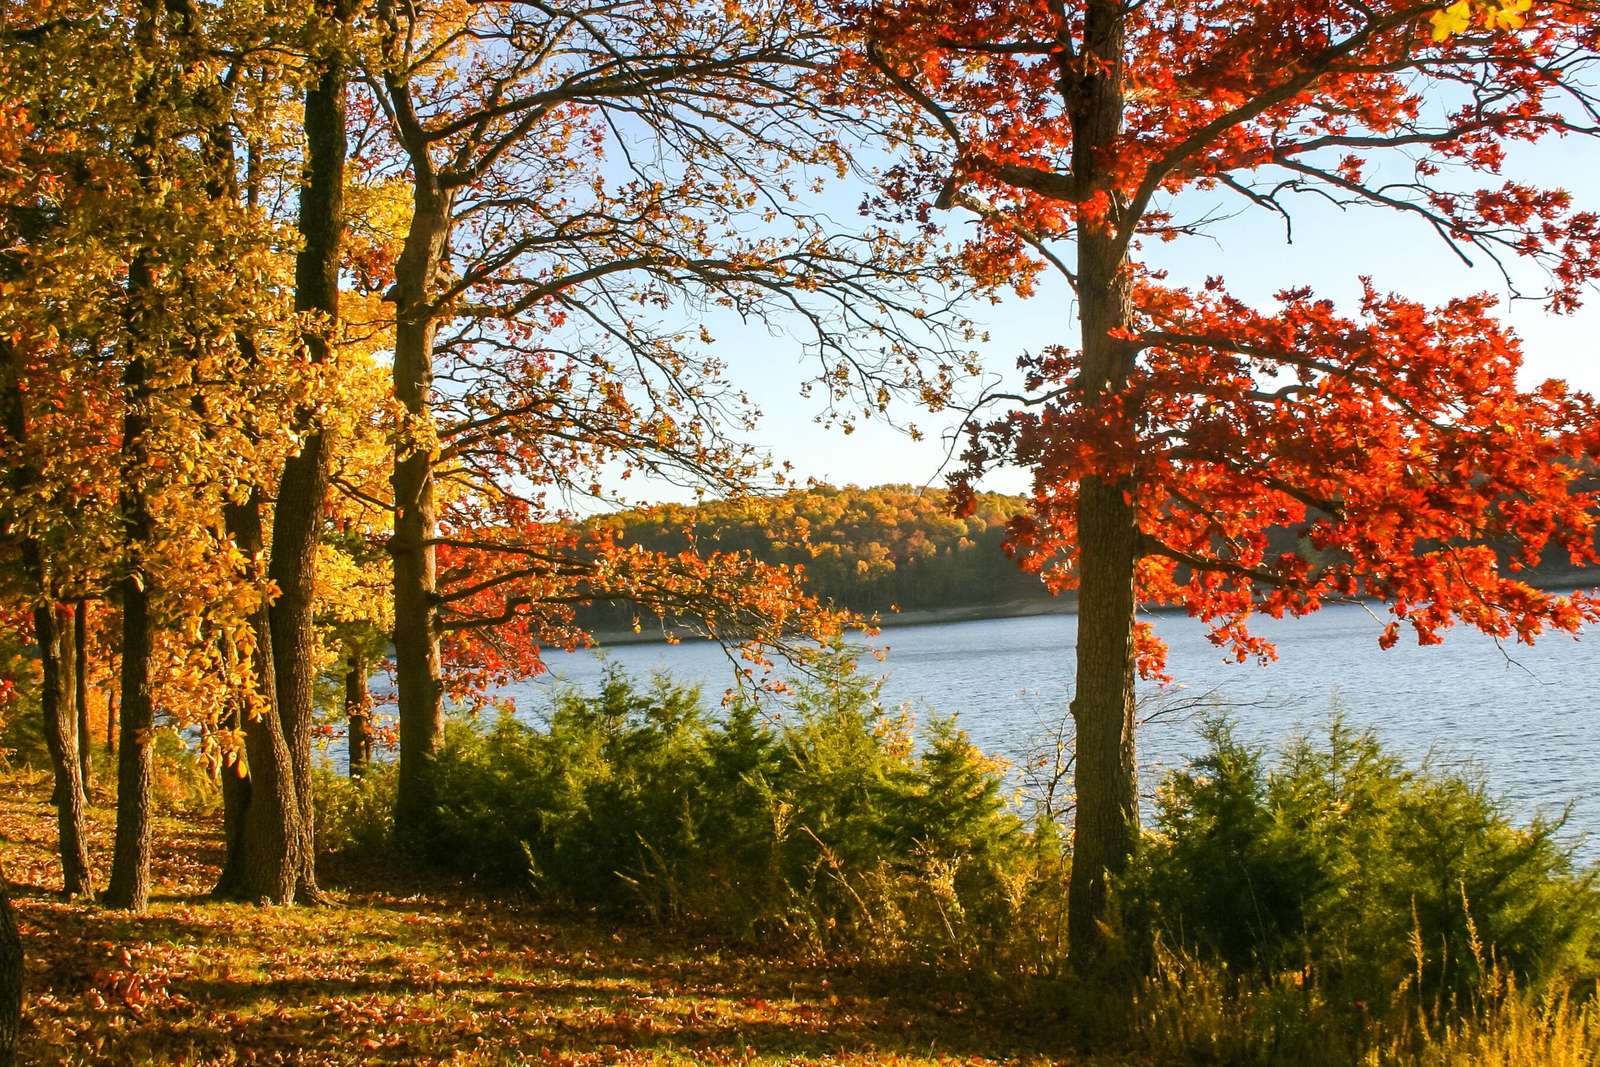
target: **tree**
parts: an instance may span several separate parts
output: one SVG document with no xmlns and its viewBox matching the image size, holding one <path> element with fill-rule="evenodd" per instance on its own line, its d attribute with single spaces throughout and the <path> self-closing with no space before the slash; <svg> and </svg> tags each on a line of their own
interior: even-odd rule
<svg viewBox="0 0 1600 1067">
<path fill-rule="evenodd" d="M 16 538 L 32 607 L 34 635 L 43 675 L 40 697 L 45 737 L 55 778 L 53 798 L 58 810 L 59 851 L 62 863 L 63 890 L 69 897 L 93 894 L 93 867 L 88 853 L 85 780 L 79 749 L 87 740 L 79 736 L 77 650 L 73 611 L 63 603 L 62 577 L 46 547 L 38 515 L 29 505 L 38 502 L 41 477 L 29 416 L 25 383 L 32 377 L 35 385 L 45 375 L 30 375 L 24 361 L 21 329 L 0 340 L 0 428 L 5 432 L 10 472 L 10 505 L 4 518 L 5 527 L 22 532 Z M 49 344 L 40 345 L 40 350 L 50 352 Z"/>
<path fill-rule="evenodd" d="M 279 591 L 270 611 L 277 700 L 284 733 L 289 743 L 300 823 L 298 893 L 313 901 L 319 895 L 314 872 L 314 813 L 310 740 L 317 645 L 314 623 L 317 547 L 328 489 L 331 445 L 316 414 L 307 410 L 297 414 L 297 429 L 304 434 L 300 449 L 286 461 L 278 485 L 269 576 Z M 340 281 L 344 220 L 343 195 L 346 183 L 346 116 L 350 55 L 346 36 L 357 6 L 347 0 L 334 0 L 316 5 L 311 66 L 304 95 L 305 177 L 300 191 L 298 225 L 302 243 L 295 262 L 295 309 L 310 322 L 303 340 L 312 365 L 327 368 L 332 364 L 332 346 L 340 319 Z"/>
<path fill-rule="evenodd" d="M 1137 258 L 1142 239 L 1180 239 L 1202 227 L 1182 220 L 1183 194 L 1228 196 L 1291 221 L 1297 195 L 1386 212 L 1438 234 L 1458 256 L 1496 263 L 1516 297 L 1532 272 L 1550 309 L 1569 311 L 1600 270 L 1600 216 L 1576 209 L 1567 193 L 1498 177 L 1510 145 L 1557 135 L 1594 135 L 1600 101 L 1583 78 L 1596 50 L 1596 15 L 1587 3 L 1465 0 L 1456 3 L 1193 0 L 1131 5 L 1115 0 L 1051 0 L 1011 6 L 911 0 L 845 8 L 886 88 L 935 121 L 945 138 L 910 154 L 893 177 L 886 202 L 908 211 L 960 207 L 977 216 L 982 236 L 967 249 L 972 270 L 1029 289 L 1043 268 L 1062 276 L 1078 302 L 1078 339 L 1022 360 L 1026 381 L 1009 414 L 973 427 L 960 491 L 997 461 L 1033 469 L 1031 512 L 1013 523 L 1012 551 L 1057 588 L 1077 587 L 1076 812 L 1069 932 L 1079 966 L 1095 966 L 1109 882 L 1125 870 L 1138 840 L 1133 705 L 1135 674 L 1160 675 L 1163 649 L 1134 613 L 1140 603 L 1181 604 L 1236 656 L 1270 658 L 1270 645 L 1248 632 L 1252 613 L 1303 615 L 1331 598 L 1381 598 L 1395 615 L 1378 639 L 1389 646 L 1407 621 L 1424 644 L 1457 621 L 1522 641 L 1600 616 L 1595 599 L 1537 592 L 1516 573 L 1554 550 L 1593 563 L 1596 496 L 1579 477 L 1600 446 L 1593 400 L 1552 381 L 1529 393 L 1518 386 L 1519 345 L 1483 295 L 1431 307 L 1368 286 L 1353 313 L 1298 287 L 1284 290 L 1270 309 L 1250 308 L 1215 278 L 1197 291 L 1171 285 Z M 1268 550 L 1274 526 L 1298 535 L 1297 550 Z"/>
<path fill-rule="evenodd" d="M 354 6 L 344 3 L 314 3 L 303 11 L 288 11 L 279 33 L 307 56 L 302 67 L 273 70 L 272 92 L 303 85 L 298 162 L 294 306 L 301 321 L 299 348 L 311 373 L 323 379 L 321 389 L 298 404 L 287 428 L 296 442 L 276 478 L 269 554 L 266 549 L 265 480 L 253 486 L 249 500 L 228 510 L 234 539 L 249 558 L 267 558 L 266 576 L 276 594 L 262 616 L 256 643 L 266 719 L 251 717 L 242 723 L 249 764 L 235 761 L 227 784 L 230 796 L 227 862 L 214 892 L 220 896 L 290 903 L 296 898 L 317 901 L 311 754 L 313 691 L 319 648 L 314 622 L 318 559 L 333 444 L 327 437 L 324 410 L 339 399 L 343 369 L 335 358 L 340 337 L 339 280 L 343 245 L 347 99 Z"/>
<path fill-rule="evenodd" d="M 260 702 L 251 667 L 259 662 L 249 621 L 262 613 L 270 589 L 253 561 L 245 560 L 223 518 L 227 506 L 248 495 L 254 470 L 278 464 L 290 440 L 284 410 L 304 394 L 304 380 L 285 341 L 290 318 L 275 229 L 260 210 L 231 195 L 233 155 L 218 151 L 217 132 L 232 117 L 245 130 L 253 127 L 225 89 L 240 66 L 229 61 L 259 45 L 262 29 L 241 10 L 211 12 L 227 30 L 213 37 L 194 5 L 151 3 L 125 21 L 95 8 L 43 23 L 30 56 L 40 123 L 70 149 L 48 202 L 60 239 L 26 243 L 29 283 L 8 296 L 52 312 L 41 338 L 80 357 L 76 384 L 48 392 L 50 379 L 36 376 L 27 386 L 47 398 L 93 395 L 111 404 L 94 426 L 121 425 L 104 447 L 62 450 L 59 477 L 70 486 L 107 486 L 118 498 L 109 536 L 74 538 L 78 551 L 99 550 L 121 611 L 121 703 L 116 838 L 107 903 L 143 910 L 149 893 L 151 749 L 160 720 L 200 727 L 204 755 L 215 762 L 222 754 L 221 708 Z"/>
<path fill-rule="evenodd" d="M 34 12 L 3 32 L 9 62 L 0 67 L 0 99 L 9 118 L 0 163 L 0 390 L 0 464 L 7 493 L 0 510 L 0 544 L 14 560 L 5 594 L 25 605 L 42 673 L 39 700 L 54 777 L 64 889 L 69 896 L 92 894 L 94 878 L 88 848 L 79 706 L 80 660 L 72 601 L 104 586 L 112 494 L 100 479 L 115 448 L 102 429 L 113 414 L 103 399 L 113 383 L 96 364 L 98 336 L 108 325 L 93 298 L 111 296 L 112 277 L 94 242 L 76 239 L 81 206 L 95 195 L 88 175 L 91 146 L 74 139 L 34 135 L 56 120 L 80 117 L 76 103 L 58 88 L 57 77 L 72 78 L 100 57 L 70 48 L 70 23 Z"/>
<path fill-rule="evenodd" d="M 556 502 L 570 490 L 585 496 L 609 462 L 719 491 L 746 491 L 761 467 L 726 432 L 742 424 L 741 404 L 695 336 L 657 327 L 648 311 L 688 301 L 759 315 L 764 306 L 786 306 L 804 323 L 830 393 L 858 386 L 878 405 L 900 384 L 939 396 L 956 361 L 947 348 L 910 346 L 891 320 L 934 321 L 940 309 L 923 284 L 941 276 L 921 241 L 881 232 L 842 236 L 792 206 L 808 168 L 841 168 L 849 158 L 840 139 L 825 135 L 840 98 L 821 68 L 833 38 L 809 5 L 779 1 L 751 6 L 632 0 L 623 4 L 379 5 L 382 45 L 374 103 L 397 150 L 378 171 L 409 189 L 409 215 L 386 295 L 395 305 L 394 395 L 403 407 L 394 470 L 395 647 L 401 747 L 396 824 L 403 836 L 425 834 L 432 807 L 431 765 L 441 737 L 446 678 L 440 642 L 452 634 L 458 652 L 472 641 L 465 631 L 492 631 L 497 660 L 537 670 L 537 645 L 552 629 L 530 615 L 553 610 L 557 629 L 574 600 L 617 597 L 681 614 L 690 588 L 726 595 L 735 561 L 697 562 L 577 545 Z M 875 328 L 873 353 L 845 347 L 844 335 Z M 449 554 L 457 589 L 441 588 L 440 552 Z M 787 585 L 743 584 L 766 597 Z M 783 236 L 750 236 L 760 226 Z"/>
</svg>

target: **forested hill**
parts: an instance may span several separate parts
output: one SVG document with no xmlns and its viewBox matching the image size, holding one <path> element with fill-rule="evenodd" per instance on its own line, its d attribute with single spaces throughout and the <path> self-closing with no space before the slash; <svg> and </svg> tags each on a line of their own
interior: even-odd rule
<svg viewBox="0 0 1600 1067">
<path fill-rule="evenodd" d="M 617 513 L 594 521 L 611 527 L 621 541 L 649 549 L 679 551 L 689 546 L 691 535 L 703 551 L 748 551 L 764 562 L 803 564 L 812 593 L 840 607 L 908 622 L 953 617 L 1030 613 L 1049 609 L 1053 600 L 1036 576 L 1021 572 L 1003 550 L 1007 518 L 1027 509 L 1024 497 L 992 493 L 979 494 L 973 515 L 962 519 L 952 514 L 945 489 L 892 484 L 867 488 L 822 486 L 752 503 L 711 502 L 699 505 L 664 505 Z M 1552 588 L 1583 584 L 1588 576 L 1573 569 L 1554 551 L 1540 568 L 1528 575 L 1533 584 Z M 622 606 L 595 606 L 583 612 L 585 623 L 603 630 L 626 630 L 632 611 Z M 1268 532 L 1282 552 L 1295 550 L 1294 534 L 1282 529 Z M 1067 591 L 1058 602 L 1067 607 L 1075 597 Z"/>
<path fill-rule="evenodd" d="M 600 520 L 615 527 L 621 540 L 652 549 L 677 550 L 688 546 L 690 531 L 703 550 L 746 550 L 765 561 L 804 565 L 811 591 L 836 605 L 865 613 L 971 612 L 1050 598 L 1037 577 L 1022 573 L 1002 550 L 1007 518 L 1025 509 L 1023 498 L 998 494 L 979 494 L 973 515 L 962 519 L 951 514 L 945 489 L 886 485 L 869 488 L 827 487 L 797 491 L 763 502 L 761 507 L 715 502 L 694 506 L 667 505 L 615 514 Z"/>
</svg>

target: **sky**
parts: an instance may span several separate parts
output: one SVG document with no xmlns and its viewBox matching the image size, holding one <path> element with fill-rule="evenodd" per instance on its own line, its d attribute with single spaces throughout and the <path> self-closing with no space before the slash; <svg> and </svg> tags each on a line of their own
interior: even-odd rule
<svg viewBox="0 0 1600 1067">
<path fill-rule="evenodd" d="M 1374 209 L 1344 211 L 1311 196 L 1297 202 L 1293 244 L 1285 243 L 1282 222 L 1258 208 L 1212 227 L 1206 237 L 1189 237 L 1145 249 L 1145 261 L 1169 269 L 1173 284 L 1193 286 L 1220 274 L 1235 295 L 1262 306 L 1280 289 L 1304 284 L 1348 308 L 1366 274 L 1379 289 L 1434 303 L 1483 291 L 1505 298 L 1505 284 L 1491 263 L 1466 268 L 1422 220 Z M 750 440 L 793 464 L 796 475 L 836 484 L 939 483 L 946 449 L 940 435 L 960 419 L 956 414 L 931 415 L 903 405 L 892 412 L 897 420 L 916 422 L 927 436 L 920 442 L 884 423 L 864 423 L 850 436 L 816 423 L 820 402 L 797 395 L 805 373 L 794 342 L 763 329 L 718 322 L 714 328 L 720 353 L 763 412 L 762 422 Z M 1600 291 L 1575 315 L 1551 316 L 1534 300 L 1502 306 L 1502 313 L 1524 342 L 1523 382 L 1530 387 L 1547 378 L 1563 378 L 1574 387 L 1600 393 Z M 1076 330 L 1075 309 L 1065 283 L 1049 275 L 1030 300 L 1010 295 L 996 305 L 968 307 L 968 314 L 990 334 L 982 353 L 989 378 L 1013 371 L 1017 354 L 1055 343 L 1073 343 Z M 1511 154 L 1506 176 L 1568 189 L 1580 207 L 1600 210 L 1600 143 L 1583 137 L 1523 147 Z M 1010 492 L 1026 490 L 1026 472 L 1010 470 L 992 474 L 985 487 Z M 1179 210 L 1194 218 L 1211 205 L 1203 199 L 1179 200 Z M 662 499 L 681 499 L 667 486 L 647 488 L 644 495 Z M 960 212 L 949 212 L 945 223 L 953 228 L 966 224 Z"/>
</svg>

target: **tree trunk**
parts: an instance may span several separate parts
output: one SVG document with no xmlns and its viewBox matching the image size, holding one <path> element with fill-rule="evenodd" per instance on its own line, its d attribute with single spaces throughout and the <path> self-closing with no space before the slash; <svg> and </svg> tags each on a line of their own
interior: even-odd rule
<svg viewBox="0 0 1600 1067">
<path fill-rule="evenodd" d="M 153 764 L 154 711 L 151 684 L 154 638 L 147 585 L 138 563 L 134 561 L 122 583 L 123 614 L 120 716 L 117 787 L 117 821 L 112 870 L 105 900 L 108 905 L 141 912 L 147 909 L 150 889 L 151 829 L 150 794 Z M 149 541 L 153 526 L 141 491 L 135 487 L 123 489 L 123 509 L 131 546 L 141 546 Z M 146 429 L 135 407 L 124 420 L 125 451 L 129 451 L 128 441 L 141 442 Z M 134 455 L 143 454 L 141 444 L 132 447 Z M 137 472 L 143 463 L 130 464 Z M 137 359 L 132 365 L 143 366 Z"/>
<path fill-rule="evenodd" d="M 431 837 L 435 808 L 434 766 L 443 730 L 443 688 L 437 621 L 435 552 L 436 520 L 431 443 L 434 431 L 430 407 L 432 359 L 436 319 L 428 297 L 444 250 L 449 226 L 450 199 L 427 174 L 419 173 L 415 183 L 413 219 L 396 271 L 397 326 L 393 375 L 395 395 L 404 405 L 410 422 L 400 438 L 392 480 L 394 491 L 394 533 L 392 538 L 396 672 L 400 746 L 395 822 L 397 839 L 406 847 L 418 847 Z"/>
<path fill-rule="evenodd" d="M 233 863 L 232 897 L 263 903 L 293 904 L 305 865 L 301 852 L 306 834 L 294 781 L 293 759 L 276 706 L 273 658 L 270 649 L 258 650 L 258 683 L 265 697 L 259 713 L 244 715 L 245 751 L 249 767 L 248 794 L 239 828 L 241 846 Z M 270 626 L 265 618 L 255 622 L 257 633 L 270 643 Z M 220 883 L 216 892 L 221 896 L 224 888 Z"/>
<path fill-rule="evenodd" d="M 372 704 L 368 683 L 368 665 L 366 657 L 359 648 L 351 647 L 345 679 L 345 707 L 348 723 L 348 774 L 352 779 L 362 777 L 370 763 L 372 740 L 370 715 Z"/>
<path fill-rule="evenodd" d="M 74 604 L 73 631 L 75 651 L 75 692 L 77 707 L 77 730 L 76 737 L 85 805 L 88 804 L 91 779 L 91 729 L 89 712 L 88 657 L 87 637 L 88 615 L 87 600 L 80 597 Z"/>
<path fill-rule="evenodd" d="M 72 897 L 93 895 L 92 871 L 87 844 L 87 819 L 77 751 L 76 706 L 73 681 L 75 675 L 70 611 L 49 605 L 34 607 L 35 631 L 43 669 L 43 687 L 41 698 L 45 737 L 54 773 L 53 801 L 57 809 L 58 837 L 65 896 Z"/>
<path fill-rule="evenodd" d="M 278 904 L 293 904 L 302 865 L 301 848 L 305 837 L 304 822 L 295 787 L 293 761 L 277 705 L 274 645 L 267 613 L 263 610 L 250 620 L 256 646 L 252 660 L 260 703 L 255 710 L 243 706 L 233 713 L 244 733 L 243 764 L 223 769 L 224 827 L 228 849 L 222 871 L 212 893 L 215 897 Z M 246 503 L 226 505 L 224 518 L 228 533 L 247 559 L 259 558 L 264 546 L 259 491 L 253 491 Z"/>
<path fill-rule="evenodd" d="M 10 898 L 10 888 L 4 873 L 0 871 L 0 1067 L 11 1067 L 15 1062 L 15 1054 L 20 1034 L 24 976 L 24 961 L 20 939 Z"/>
<path fill-rule="evenodd" d="M 109 683 L 106 691 L 107 707 L 106 734 L 105 748 L 108 755 L 114 755 L 116 751 L 117 703 L 117 689 Z"/>
<path fill-rule="evenodd" d="M 1071 706 L 1076 729 L 1075 774 L 1076 804 L 1068 924 L 1070 955 L 1079 973 L 1097 971 L 1104 957 L 1108 888 L 1129 867 L 1138 839 L 1138 803 L 1134 727 L 1134 657 L 1135 565 L 1139 555 L 1139 532 L 1129 496 L 1134 487 L 1128 480 L 1090 477 L 1082 480 L 1077 507 L 1079 591 L 1075 694 Z M 1132 369 L 1136 351 L 1114 334 L 1132 322 L 1131 279 L 1127 256 L 1109 222 L 1082 221 L 1078 237 L 1080 322 L 1082 333 L 1082 368 L 1077 386 L 1087 407 L 1108 407 L 1107 398 L 1119 392 Z M 1108 150 L 1120 132 L 1124 104 L 1122 92 L 1125 10 L 1118 0 L 1093 0 L 1086 9 L 1084 70 L 1072 107 L 1074 172 L 1084 190 L 1109 190 Z M 1132 448 L 1132 422 L 1116 421 L 1126 447 Z"/>
<path fill-rule="evenodd" d="M 44 678 L 41 696 L 42 726 L 54 776 L 52 800 L 57 809 L 59 849 L 63 875 L 63 890 L 68 897 L 92 894 L 92 872 L 87 849 L 87 822 L 78 752 L 74 682 L 76 674 L 71 610 L 59 610 L 52 597 L 56 580 L 47 563 L 44 545 L 33 535 L 18 538 L 22 567 L 33 602 L 33 624 Z M 0 339 L 0 428 L 19 449 L 20 459 L 11 472 L 7 488 L 19 497 L 38 484 L 38 471 L 26 460 L 29 425 L 24 397 L 22 357 L 10 338 Z M 0 521 L 10 522 L 10 516 L 0 516 Z"/>
<path fill-rule="evenodd" d="M 314 628 L 315 564 L 329 478 L 329 449 L 320 424 L 309 424 L 301 451 L 286 461 L 276 502 L 269 574 L 281 593 L 270 609 L 276 688 L 283 733 L 289 747 L 300 820 L 298 892 L 307 902 L 318 899 L 315 864 L 311 745 L 317 636 Z M 347 73 L 342 55 L 336 50 L 323 54 L 321 76 L 305 90 L 304 115 L 307 149 L 305 173 L 300 193 L 298 224 L 303 243 L 296 260 L 296 310 L 318 314 L 321 321 L 303 337 L 313 363 L 327 363 L 339 314 L 339 271 L 343 229 L 343 189 L 345 177 Z M 335 8 L 334 17 L 348 17 Z"/>
<path fill-rule="evenodd" d="M 1080 970 L 1092 969 L 1102 949 L 1108 884 L 1124 873 L 1135 850 L 1138 819 L 1133 641 L 1134 565 L 1137 536 L 1131 509 L 1123 500 L 1123 486 L 1086 480 L 1082 487 L 1078 511 L 1080 570 L 1075 696 L 1070 707 L 1076 727 L 1075 770 L 1076 802 L 1069 904 L 1069 943 L 1073 960 Z"/>
<path fill-rule="evenodd" d="M 211 892 L 214 898 L 235 899 L 240 893 L 242 865 L 246 846 L 243 827 L 244 820 L 251 796 L 247 757 L 242 749 L 234 753 L 234 762 L 224 762 L 220 772 L 220 789 L 223 805 L 224 859 L 218 879 Z M 227 711 L 221 726 L 227 730 L 242 730 L 243 709 L 237 706 Z"/>
<path fill-rule="evenodd" d="M 150 889 L 151 831 L 150 793 L 153 764 L 154 707 L 152 689 L 155 644 L 151 610 L 151 581 L 143 556 L 156 531 L 143 478 L 150 465 L 150 422 L 146 408 L 153 393 L 145 349 L 152 331 L 148 318 L 160 313 L 151 251 L 140 249 L 129 264 L 124 315 L 127 353 L 122 380 L 125 408 L 120 449 L 121 483 L 119 505 L 123 530 L 124 559 L 120 595 L 122 605 L 121 700 L 117 784 L 117 821 L 112 870 L 105 900 L 108 905 L 141 912 L 147 909 Z M 159 132 L 156 118 L 140 124 L 131 143 L 135 174 L 143 188 L 153 191 L 156 184 L 155 153 Z M 141 0 L 135 39 L 140 50 L 153 58 L 158 40 L 159 0 Z M 142 108 L 153 109 L 157 75 L 153 72 L 135 96 Z"/>
</svg>

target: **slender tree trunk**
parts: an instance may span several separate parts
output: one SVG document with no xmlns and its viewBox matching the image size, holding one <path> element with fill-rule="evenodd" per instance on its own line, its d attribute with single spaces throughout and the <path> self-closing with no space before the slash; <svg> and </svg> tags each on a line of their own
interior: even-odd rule
<svg viewBox="0 0 1600 1067">
<path fill-rule="evenodd" d="M 445 247 L 450 209 L 449 195 L 438 189 L 431 176 L 418 174 L 411 227 L 396 269 L 397 328 L 393 372 L 395 395 L 405 406 L 410 421 L 397 452 L 392 480 L 395 496 L 393 555 L 395 648 L 400 750 L 395 817 L 396 836 L 405 847 L 418 847 L 431 836 L 436 804 L 434 769 L 443 729 L 443 688 L 437 621 L 435 539 L 437 531 L 431 441 L 434 430 L 430 406 L 433 345 L 437 322 L 428 297 Z"/>
<path fill-rule="evenodd" d="M 63 875 L 63 890 L 69 897 L 92 894 L 92 871 L 87 848 L 87 822 L 78 752 L 74 682 L 76 675 L 71 613 L 52 602 L 55 579 L 48 566 L 43 545 L 35 536 L 23 536 L 18 541 L 23 571 L 31 588 L 34 630 L 43 673 L 41 700 L 42 725 L 54 776 L 52 800 L 57 809 L 59 849 Z M 23 388 L 21 355 L 9 338 L 0 339 L 0 427 L 25 457 L 29 431 Z M 24 460 L 13 467 L 7 488 L 19 496 L 37 484 L 37 471 Z"/>
<path fill-rule="evenodd" d="M 76 649 L 71 610 L 44 592 L 51 606 L 35 609 L 35 631 L 40 650 L 45 693 L 41 705 L 46 742 L 52 758 L 53 788 L 51 801 L 59 806 L 70 783 L 76 782 L 80 792 L 82 783 L 67 767 L 78 764 L 76 733 Z M 55 582 L 35 555 L 41 590 L 48 590 Z M 46 626 L 39 626 L 41 609 L 45 612 Z"/>
<path fill-rule="evenodd" d="M 70 611 L 49 605 L 38 605 L 34 610 L 35 630 L 43 668 L 43 689 L 41 697 L 45 736 L 54 774 L 53 800 L 57 809 L 58 834 L 64 893 L 69 897 L 92 895 L 92 870 L 87 847 L 87 822 L 83 787 L 79 772 L 73 679 L 75 674 Z"/>
<path fill-rule="evenodd" d="M 24 976 L 24 962 L 21 943 L 10 898 L 10 887 L 4 873 L 0 871 L 0 1067 L 11 1067 L 15 1062 L 15 1054 L 20 1034 Z"/>
<path fill-rule="evenodd" d="M 91 779 L 91 729 L 89 711 L 88 656 L 88 643 L 87 639 L 88 617 L 87 600 L 80 597 L 74 604 L 73 625 L 75 676 L 74 688 L 77 707 L 77 729 L 76 738 L 84 799 L 87 806 Z"/>
<path fill-rule="evenodd" d="M 1139 535 L 1128 481 L 1085 478 L 1078 499 L 1079 594 L 1075 693 L 1071 708 L 1076 728 L 1073 870 L 1069 894 L 1069 944 L 1075 967 L 1083 974 L 1095 970 L 1102 961 L 1109 886 L 1128 868 L 1136 846 L 1138 829 L 1134 672 L 1135 565 L 1139 556 Z M 1083 222 L 1078 242 L 1082 368 L 1078 387 L 1087 406 L 1102 405 L 1124 385 L 1133 366 L 1136 350 L 1115 335 L 1132 322 L 1131 280 L 1126 253 L 1107 224 Z M 1085 69 L 1072 105 L 1074 172 L 1086 190 L 1108 189 L 1107 150 L 1121 130 L 1124 101 L 1122 91 L 1125 10 L 1118 0 L 1092 0 L 1085 13 Z"/>
<path fill-rule="evenodd" d="M 220 789 L 223 805 L 224 860 L 217 881 L 212 890 L 212 896 L 221 899 L 234 899 L 240 894 L 242 864 L 246 847 L 243 825 L 251 794 L 247 757 L 241 747 L 231 762 L 225 762 L 220 771 Z M 224 717 L 222 727 L 228 731 L 243 730 L 243 709 L 236 704 Z"/>
<path fill-rule="evenodd" d="M 359 778 L 363 776 L 370 762 L 372 741 L 371 726 L 372 703 L 368 683 L 368 665 L 366 657 L 359 648 L 351 647 L 345 679 L 345 707 L 348 723 L 348 772 L 350 778 Z"/>
<path fill-rule="evenodd" d="M 117 705 L 117 689 L 112 685 L 108 684 L 106 691 L 107 713 L 105 748 L 108 755 L 115 755 L 116 749 Z"/>
</svg>

